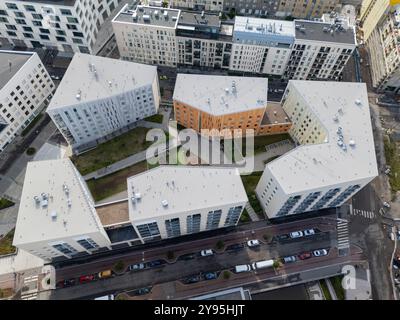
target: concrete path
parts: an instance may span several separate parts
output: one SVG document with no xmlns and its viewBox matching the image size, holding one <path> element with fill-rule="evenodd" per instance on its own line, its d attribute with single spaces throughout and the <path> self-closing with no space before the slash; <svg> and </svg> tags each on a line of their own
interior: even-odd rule
<svg viewBox="0 0 400 320">
<path fill-rule="evenodd" d="M 111 196 L 106 198 L 99 201 L 95 204 L 96 206 L 111 202 L 127 199 L 128 198 L 128 194 L 126 189 L 125 191 L 120 192 Z"/>
<path fill-rule="evenodd" d="M 247 202 L 245 208 L 247 211 L 251 220 L 254 221 L 259 221 L 260 219 L 257 214 L 256 214 L 254 210 L 249 202 Z"/>
</svg>

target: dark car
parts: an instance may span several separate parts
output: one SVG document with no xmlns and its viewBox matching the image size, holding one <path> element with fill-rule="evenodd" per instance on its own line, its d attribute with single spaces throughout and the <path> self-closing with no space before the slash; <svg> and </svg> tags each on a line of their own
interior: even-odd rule
<svg viewBox="0 0 400 320">
<path fill-rule="evenodd" d="M 144 288 L 138 289 L 134 292 L 136 296 L 137 295 L 143 295 L 147 294 L 151 292 L 151 287 L 146 287 Z"/>
<path fill-rule="evenodd" d="M 287 240 L 291 238 L 290 237 L 288 234 L 279 234 L 281 235 L 277 235 L 276 238 L 281 241 L 283 240 Z"/>
<path fill-rule="evenodd" d="M 301 260 L 305 260 L 310 258 L 312 257 L 312 253 L 310 252 L 304 252 L 300 254 L 299 257 Z"/>
<path fill-rule="evenodd" d="M 151 268 L 160 266 L 164 264 L 164 261 L 162 260 L 153 260 L 155 261 L 151 261 L 147 263 L 147 267 Z"/>
<path fill-rule="evenodd" d="M 81 283 L 85 283 L 90 282 L 95 280 L 95 276 L 93 275 L 84 275 L 86 276 L 82 276 L 79 278 L 79 282 Z"/>
<path fill-rule="evenodd" d="M 205 281 L 206 280 L 212 280 L 217 278 L 218 277 L 216 272 L 208 272 L 204 274 Z"/>
<path fill-rule="evenodd" d="M 69 287 L 75 285 L 76 282 L 75 279 L 67 279 L 69 280 L 64 280 L 63 283 L 63 287 Z"/>
<path fill-rule="evenodd" d="M 191 260 L 196 258 L 196 254 L 194 253 L 190 253 L 192 254 L 185 254 L 179 257 L 179 260 L 185 260 L 183 261 Z"/>
<path fill-rule="evenodd" d="M 238 251 L 244 248 L 244 245 L 241 243 L 236 243 L 238 244 L 234 244 L 227 246 L 226 251 Z"/>
<path fill-rule="evenodd" d="M 199 275 L 193 275 L 195 276 L 191 276 L 183 280 L 184 283 L 187 284 L 197 283 L 197 282 L 201 281 L 201 279 Z"/>
</svg>

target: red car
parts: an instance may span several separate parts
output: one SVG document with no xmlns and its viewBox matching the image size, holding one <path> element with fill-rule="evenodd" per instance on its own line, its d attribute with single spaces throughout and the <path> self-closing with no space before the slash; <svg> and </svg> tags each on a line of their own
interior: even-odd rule
<svg viewBox="0 0 400 320">
<path fill-rule="evenodd" d="M 304 252 L 300 254 L 299 257 L 301 260 L 305 260 L 311 258 L 312 256 L 311 252 Z"/>
<path fill-rule="evenodd" d="M 95 280 L 95 276 L 93 275 L 84 275 L 86 276 L 82 276 L 79 278 L 79 282 L 81 283 L 85 283 Z"/>
</svg>

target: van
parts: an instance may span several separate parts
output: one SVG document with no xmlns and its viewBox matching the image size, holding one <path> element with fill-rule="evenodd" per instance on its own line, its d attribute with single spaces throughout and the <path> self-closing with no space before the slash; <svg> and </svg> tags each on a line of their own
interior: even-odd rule
<svg viewBox="0 0 400 320">
<path fill-rule="evenodd" d="M 103 278 L 107 278 L 112 276 L 112 271 L 110 270 L 107 270 L 99 272 L 98 276 L 100 279 Z"/>
<path fill-rule="evenodd" d="M 238 265 L 236 266 L 235 267 L 235 273 L 239 273 L 251 271 L 251 266 L 249 265 Z"/>
<path fill-rule="evenodd" d="M 265 260 L 261 261 L 255 262 L 252 264 L 253 270 L 256 270 L 271 267 L 273 266 L 274 262 L 273 260 Z"/>
</svg>

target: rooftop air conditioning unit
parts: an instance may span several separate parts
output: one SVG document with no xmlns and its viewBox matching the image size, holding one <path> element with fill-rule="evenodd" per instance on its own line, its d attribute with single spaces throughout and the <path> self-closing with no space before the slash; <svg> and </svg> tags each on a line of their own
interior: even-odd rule
<svg viewBox="0 0 400 320">
<path fill-rule="evenodd" d="M 166 200 L 162 200 L 161 203 L 163 207 L 167 207 L 168 205 L 168 201 Z"/>
</svg>

